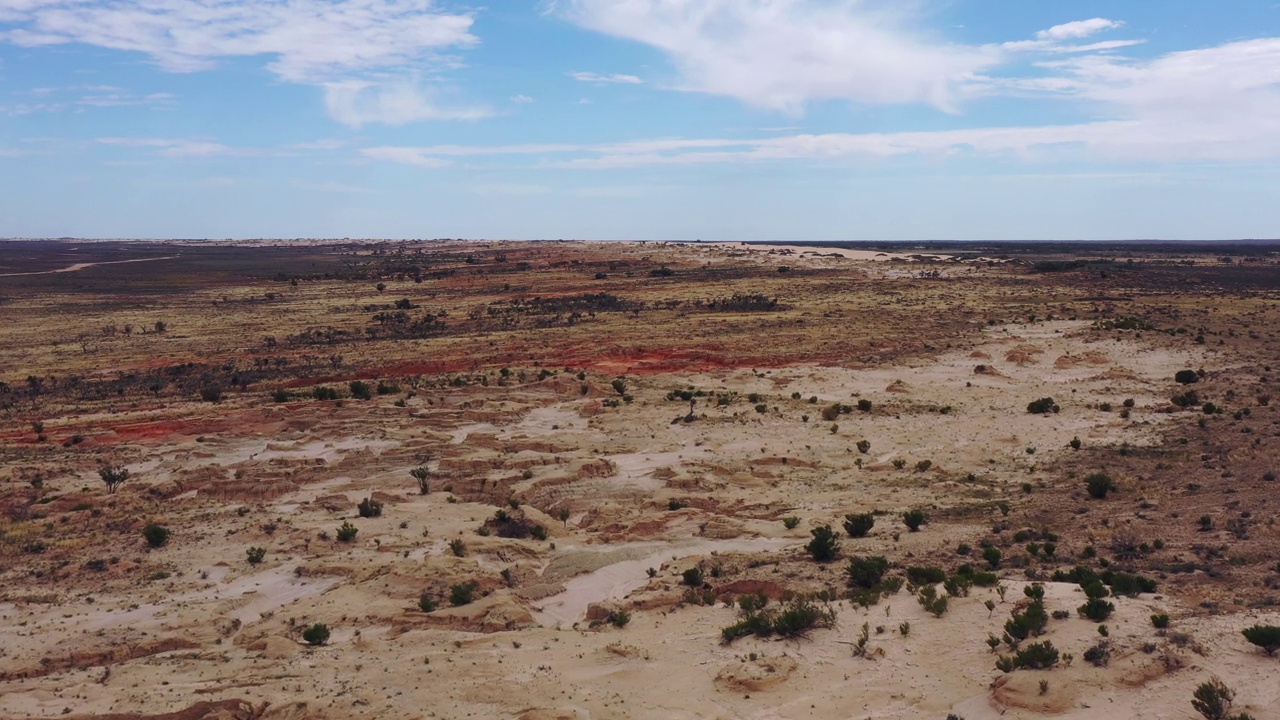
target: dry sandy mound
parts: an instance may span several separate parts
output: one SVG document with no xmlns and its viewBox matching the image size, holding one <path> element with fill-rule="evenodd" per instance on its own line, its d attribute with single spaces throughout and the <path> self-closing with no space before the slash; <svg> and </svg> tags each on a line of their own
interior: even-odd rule
<svg viewBox="0 0 1280 720">
<path fill-rule="evenodd" d="M 1130 369 L 1122 367 L 1112 367 L 1101 373 L 1089 378 L 1090 381 L 1108 382 L 1121 381 L 1142 381 L 1141 377 Z"/>
<path fill-rule="evenodd" d="M 1095 351 L 1091 351 L 1078 355 L 1062 355 L 1055 360 L 1054 367 L 1060 369 L 1067 369 L 1077 367 L 1084 365 L 1093 366 L 1102 366 L 1109 365 L 1111 361 L 1109 357 L 1103 353 Z"/>
<path fill-rule="evenodd" d="M 486 597 L 464 606 L 440 610 L 423 616 L 422 622 L 429 626 L 469 632 L 491 633 L 530 628 L 536 625 L 533 616 L 507 592 L 496 592 Z"/>
<path fill-rule="evenodd" d="M 1018 708 L 1044 714 L 1059 714 L 1075 706 L 1079 692 L 1079 683 L 1071 681 L 1059 674 L 1053 675 L 1040 672 L 1021 671 L 1004 675 L 996 679 L 991 686 L 990 698 L 992 703 L 1002 714 L 1011 708 Z M 1040 684 L 1043 679 L 1049 682 L 1048 690 L 1042 694 Z M 1089 694 L 1097 695 L 1093 688 Z"/>
<path fill-rule="evenodd" d="M 1044 354 L 1044 350 L 1035 346 L 1027 344 L 1020 344 L 1006 353 L 1005 360 L 1018 365 L 1023 366 L 1037 363 L 1036 355 Z"/>
<path fill-rule="evenodd" d="M 761 658 L 751 661 L 730 664 L 721 669 L 715 679 L 715 686 L 721 690 L 735 692 L 761 692 L 773 690 L 786 681 L 797 668 L 797 662 L 785 657 L 776 659 Z"/>
<path fill-rule="evenodd" d="M 523 711 L 517 716 L 518 720 L 585 720 L 590 716 L 576 709 L 554 710 L 538 708 L 531 708 Z"/>
<path fill-rule="evenodd" d="M 892 393 L 899 393 L 904 394 L 910 392 L 910 387 L 904 382 L 900 380 L 896 380 L 886 387 L 886 391 Z"/>
<path fill-rule="evenodd" d="M 988 353 L 981 351 L 973 351 L 969 356 L 970 358 L 977 359 L 991 359 L 991 357 Z"/>
</svg>

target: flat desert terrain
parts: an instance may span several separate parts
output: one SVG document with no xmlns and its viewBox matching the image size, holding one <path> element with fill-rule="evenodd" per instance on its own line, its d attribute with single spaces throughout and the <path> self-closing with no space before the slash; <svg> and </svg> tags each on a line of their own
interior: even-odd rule
<svg viewBox="0 0 1280 720">
<path fill-rule="evenodd" d="M 511 242 L 9 242 L 0 245 L 0 718 L 237 719 L 241 718 L 788 719 L 1199 718 L 1192 695 L 1213 680 L 1232 691 L 1231 715 L 1280 720 L 1280 662 L 1243 631 L 1280 624 L 1280 257 L 1276 247 L 977 247 L 892 249 L 647 243 Z"/>
</svg>

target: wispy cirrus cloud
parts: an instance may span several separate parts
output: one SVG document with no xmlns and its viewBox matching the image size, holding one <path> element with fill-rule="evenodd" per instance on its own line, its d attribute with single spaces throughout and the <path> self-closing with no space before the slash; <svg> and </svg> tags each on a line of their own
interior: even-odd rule
<svg viewBox="0 0 1280 720">
<path fill-rule="evenodd" d="M 255 155 L 262 154 L 260 151 L 242 148 L 236 148 L 212 141 L 185 139 L 113 137 L 103 137 L 96 140 L 99 144 L 120 147 L 153 149 L 163 156 L 175 158 L 199 158 Z"/>
<path fill-rule="evenodd" d="M 319 0 L 109 0 L 5 0 L 0 9 L 0 40 L 27 48 L 74 43 L 144 54 L 169 72 L 194 72 L 213 69 L 221 60 L 238 57 L 268 58 L 267 68 L 285 81 L 323 87 L 326 106 L 337 121 L 354 126 L 371 122 L 401 123 L 419 120 L 471 117 L 482 111 L 435 108 L 430 85 L 417 78 L 458 65 L 458 59 L 447 53 L 475 46 L 480 41 L 471 32 L 472 14 L 440 11 L 433 0 L 354 0 L 338 3 Z"/>
<path fill-rule="evenodd" d="M 603 74 L 592 72 L 570 72 L 569 76 L 579 81 L 597 84 L 628 84 L 637 85 L 645 83 L 640 77 L 628 74 Z"/>
</svg>

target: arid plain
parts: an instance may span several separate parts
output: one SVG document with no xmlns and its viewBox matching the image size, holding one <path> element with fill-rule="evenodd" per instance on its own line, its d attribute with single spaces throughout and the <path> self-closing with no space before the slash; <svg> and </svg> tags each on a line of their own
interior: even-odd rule
<svg viewBox="0 0 1280 720">
<path fill-rule="evenodd" d="M 1274 247 L 845 249 L 698 243 L 258 242 L 85 243 L 44 241 L 0 243 L 0 718 L 758 718 L 1197 718 L 1192 692 L 1215 677 L 1236 693 L 1232 712 L 1280 720 L 1280 662 L 1246 640 L 1244 628 L 1280 625 L 1280 400 L 1280 255 Z"/>
</svg>

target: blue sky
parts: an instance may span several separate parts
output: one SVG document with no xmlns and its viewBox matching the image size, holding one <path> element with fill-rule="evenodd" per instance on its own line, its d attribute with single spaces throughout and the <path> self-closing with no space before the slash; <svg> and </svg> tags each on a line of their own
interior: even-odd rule
<svg viewBox="0 0 1280 720">
<path fill-rule="evenodd" d="M 426 0 L 0 0 L 0 236 L 165 237 L 408 237 L 767 240 L 1063 239 L 1280 237 L 1280 3 L 1270 0 L 495 0 L 488 5 Z"/>
</svg>

